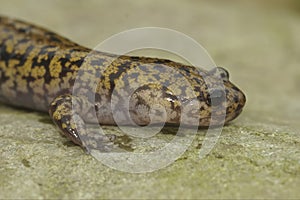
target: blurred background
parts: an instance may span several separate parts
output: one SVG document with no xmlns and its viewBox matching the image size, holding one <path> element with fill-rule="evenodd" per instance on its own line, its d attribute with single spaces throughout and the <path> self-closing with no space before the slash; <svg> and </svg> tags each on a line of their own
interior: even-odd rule
<svg viewBox="0 0 300 200">
<path fill-rule="evenodd" d="M 220 0 L 206 1 L 191 0 L 179 1 L 167 0 L 163 1 L 155 0 L 68 0 L 64 1 L 56 0 L 28 0 L 24 1 L 14 0 L 0 0 L 0 14 L 18 18 L 40 25 L 58 33 L 82 45 L 92 48 L 112 35 L 128 29 L 149 26 L 155 26 L 173 29 L 181 32 L 193 38 L 205 47 L 217 65 L 225 67 L 230 72 L 231 80 L 243 90 L 247 97 L 247 102 L 244 110 L 240 117 L 234 122 L 232 127 L 241 127 L 246 130 L 274 133 L 276 137 L 281 137 L 281 133 L 287 133 L 289 138 L 294 137 L 290 143 L 278 144 L 284 150 L 288 144 L 296 145 L 292 152 L 299 154 L 300 102 L 300 0 L 274 0 L 260 1 L 230 0 L 224 1 Z M 283 185 L 271 187 L 260 190 L 258 197 L 286 197 L 283 191 L 290 188 L 289 194 L 293 195 L 297 186 L 294 182 L 297 178 L 299 187 L 300 161 L 294 160 L 295 162 L 290 179 L 286 179 Z M 240 192 L 232 191 L 224 197 L 254 197 Z M 218 191 L 222 194 L 227 194 L 223 183 Z M 255 188 L 268 184 L 260 182 Z M 145 185 L 143 192 L 150 194 Z M 240 133 L 240 129 L 234 129 L 231 131 Z M 198 197 L 196 190 L 191 193 L 197 195 L 191 197 Z M 161 195 L 161 197 L 173 197 L 170 195 Z M 279 166 L 278 170 L 283 170 Z M 188 191 L 187 187 L 183 191 Z M 206 197 L 211 197 L 208 193 Z"/>
</svg>

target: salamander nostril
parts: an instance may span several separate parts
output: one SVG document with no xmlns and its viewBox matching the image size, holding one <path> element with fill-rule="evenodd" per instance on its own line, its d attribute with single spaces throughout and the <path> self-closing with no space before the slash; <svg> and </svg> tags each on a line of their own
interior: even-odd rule
<svg viewBox="0 0 300 200">
<path fill-rule="evenodd" d="M 212 105 L 219 105 L 225 101 L 225 91 L 217 89 L 215 90 L 213 90 L 210 94 L 209 101 L 211 106 Z"/>
</svg>

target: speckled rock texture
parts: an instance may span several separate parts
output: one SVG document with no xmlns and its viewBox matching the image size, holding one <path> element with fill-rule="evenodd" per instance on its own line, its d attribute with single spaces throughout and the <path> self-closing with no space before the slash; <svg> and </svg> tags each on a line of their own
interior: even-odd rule
<svg viewBox="0 0 300 200">
<path fill-rule="evenodd" d="M 139 174 L 125 173 L 108 168 L 60 135 L 47 114 L 15 108 L 0 104 L 0 199 L 14 199 L 19 198 L 36 199 L 63 198 L 67 199 L 106 198 L 178 198 L 260 198 L 300 199 L 300 139 L 299 135 L 300 107 L 299 100 L 300 70 L 299 66 L 300 60 L 300 4 L 298 0 L 264 2 L 260 1 L 159 1 L 155 0 L 143 1 L 116 0 L 98 1 L 94 0 L 64 1 L 27 0 L 29 1 L 0 0 L 0 14 L 16 17 L 41 25 L 57 32 L 81 44 L 92 48 L 111 35 L 132 28 L 148 26 L 156 26 L 174 29 L 189 35 L 204 46 L 217 64 L 225 67 L 230 71 L 231 79 L 247 94 L 247 105 L 239 118 L 224 128 L 217 143 L 209 155 L 200 160 L 198 154 L 205 135 L 205 130 L 200 130 L 189 149 L 175 162 L 167 167 L 151 173 Z M 120 132 L 117 127 L 102 127 L 110 133 Z M 160 138 L 167 139 L 171 134 L 160 134 Z M 134 141 L 127 140 L 128 144 L 135 144 Z M 173 132 L 172 127 L 164 132 Z"/>
</svg>

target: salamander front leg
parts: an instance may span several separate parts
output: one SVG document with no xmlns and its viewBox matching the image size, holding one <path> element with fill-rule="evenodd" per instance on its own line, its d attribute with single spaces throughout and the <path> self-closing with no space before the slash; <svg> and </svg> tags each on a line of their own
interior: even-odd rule
<svg viewBox="0 0 300 200">
<path fill-rule="evenodd" d="M 111 141 L 114 140 L 106 136 L 93 133 L 88 133 L 86 127 L 85 121 L 83 116 L 86 114 L 87 110 L 89 110 L 94 107 L 86 100 L 70 95 L 61 95 L 54 99 L 50 105 L 49 112 L 50 116 L 58 128 L 60 129 L 61 133 L 71 140 L 76 144 L 80 146 L 89 152 L 91 148 L 103 151 L 107 151 L 112 145 Z"/>
</svg>

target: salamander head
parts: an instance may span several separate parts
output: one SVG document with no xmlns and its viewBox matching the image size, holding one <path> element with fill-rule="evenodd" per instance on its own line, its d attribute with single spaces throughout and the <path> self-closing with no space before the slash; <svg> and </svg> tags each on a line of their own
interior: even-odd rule
<svg viewBox="0 0 300 200">
<path fill-rule="evenodd" d="M 180 96 L 178 97 L 183 99 L 183 104 L 187 106 L 187 110 L 180 115 L 184 118 L 183 123 L 192 124 L 194 119 L 199 119 L 199 126 L 216 126 L 221 125 L 230 121 L 236 118 L 241 112 L 246 102 L 246 98 L 242 91 L 229 81 L 229 73 L 224 68 L 218 67 L 208 71 L 200 71 L 193 68 L 188 69 L 190 75 L 185 77 L 190 81 L 193 88 L 196 99 L 193 96 L 192 98 L 187 95 L 182 90 Z M 199 105 L 199 110 L 196 112 L 197 106 L 194 105 Z M 184 91 L 187 88 L 183 88 Z"/>
<path fill-rule="evenodd" d="M 229 80 L 229 75 L 228 71 L 221 67 L 217 67 L 207 72 L 206 77 L 204 74 L 204 78 L 205 82 L 204 85 L 208 86 L 203 95 L 198 96 L 198 99 L 205 99 L 204 101 L 200 101 L 200 125 L 206 126 L 213 125 L 219 125 L 231 121 L 237 117 L 241 113 L 246 101 L 246 98 L 243 92 L 232 83 Z M 201 110 L 201 109 L 209 107 L 207 110 Z"/>
<path fill-rule="evenodd" d="M 143 124 L 147 125 L 151 120 L 151 123 L 161 123 L 164 121 L 169 124 L 179 124 L 184 123 L 185 125 L 216 126 L 226 123 L 236 118 L 241 112 L 245 104 L 246 100 L 245 96 L 242 91 L 229 81 L 229 73 L 224 69 L 219 67 L 208 71 L 201 70 L 200 71 L 193 67 L 182 66 L 176 70 L 183 76 L 181 78 L 176 75 L 176 73 L 170 73 L 167 77 L 162 74 L 158 77 L 164 86 L 153 84 L 146 85 L 136 90 L 131 100 L 131 118 L 138 124 Z M 165 110 L 163 113 L 160 109 L 153 109 L 154 104 L 162 106 Z M 179 79 L 185 79 L 188 84 L 185 83 Z M 195 119 L 199 120 L 199 124 L 195 123 Z M 152 111 L 152 117 L 150 116 Z"/>
</svg>

